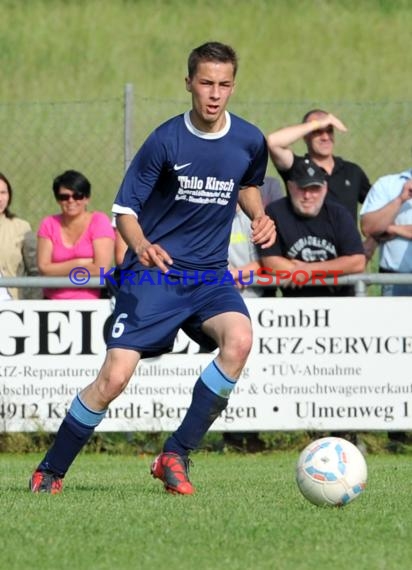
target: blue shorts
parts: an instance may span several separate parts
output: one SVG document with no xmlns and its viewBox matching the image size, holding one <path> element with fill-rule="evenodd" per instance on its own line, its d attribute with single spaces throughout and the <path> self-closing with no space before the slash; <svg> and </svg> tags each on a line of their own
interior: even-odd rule
<svg viewBox="0 0 412 570">
<path fill-rule="evenodd" d="M 181 328 L 188 336 L 209 352 L 217 348 L 216 342 L 201 330 L 202 323 L 214 316 L 228 312 L 238 312 L 250 318 L 248 310 L 240 293 L 230 282 L 209 284 L 189 282 L 184 283 L 179 279 L 171 280 L 173 284 L 163 281 L 159 284 L 140 282 L 138 278 L 140 272 L 136 272 L 136 283 L 124 282 L 117 293 L 115 307 L 107 340 L 107 347 L 132 349 L 141 353 L 142 357 L 151 357 L 172 351 L 177 331 Z"/>
</svg>

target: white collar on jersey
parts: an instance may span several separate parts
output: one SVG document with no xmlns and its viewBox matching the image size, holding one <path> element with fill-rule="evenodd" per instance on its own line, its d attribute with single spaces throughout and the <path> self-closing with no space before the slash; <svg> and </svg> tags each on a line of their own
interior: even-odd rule
<svg viewBox="0 0 412 570">
<path fill-rule="evenodd" d="M 226 135 L 230 129 L 231 123 L 231 118 L 229 112 L 225 110 L 225 118 L 226 120 L 224 128 L 218 132 L 208 133 L 198 130 L 192 123 L 190 119 L 190 112 L 188 111 L 184 113 L 184 118 L 185 124 L 188 130 L 193 134 L 198 137 L 205 139 L 217 139 L 222 137 Z"/>
</svg>

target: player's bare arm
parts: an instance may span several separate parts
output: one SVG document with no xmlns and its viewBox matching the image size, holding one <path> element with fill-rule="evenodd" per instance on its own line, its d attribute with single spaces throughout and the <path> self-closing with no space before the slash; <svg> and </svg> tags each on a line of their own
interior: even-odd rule
<svg viewBox="0 0 412 570">
<path fill-rule="evenodd" d="M 146 267 L 157 267 L 163 272 L 168 272 L 173 261 L 169 254 L 158 244 L 153 244 L 148 241 L 144 235 L 140 225 L 136 217 L 129 214 L 117 215 L 116 222 L 117 226 L 122 237 L 129 247 L 135 251 L 138 256 L 140 263 Z"/>
<path fill-rule="evenodd" d="M 259 216 L 253 219 L 251 226 L 252 228 L 252 242 L 257 245 L 259 245 L 264 249 L 270 247 L 275 243 L 276 237 L 276 227 L 274 221 L 268 216 L 265 213 L 263 216 Z"/>
<path fill-rule="evenodd" d="M 265 249 L 273 245 L 276 239 L 276 228 L 273 220 L 265 214 L 260 191 L 258 187 L 254 186 L 249 186 L 251 187 L 243 188 L 239 193 L 238 202 L 242 209 L 251 220 L 252 234 L 251 238 L 253 243 L 260 246 Z"/>
</svg>

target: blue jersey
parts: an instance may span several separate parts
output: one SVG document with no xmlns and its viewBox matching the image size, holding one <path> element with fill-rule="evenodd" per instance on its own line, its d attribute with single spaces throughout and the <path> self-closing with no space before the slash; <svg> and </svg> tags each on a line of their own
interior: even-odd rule
<svg viewBox="0 0 412 570">
<path fill-rule="evenodd" d="M 160 244 L 172 257 L 174 270 L 194 270 L 217 269 L 227 266 L 228 250 L 232 222 L 235 212 L 239 189 L 243 187 L 262 185 L 267 165 L 267 150 L 264 136 L 254 125 L 226 111 L 226 125 L 222 131 L 215 133 L 203 133 L 193 127 L 188 112 L 171 119 L 157 128 L 147 139 L 134 158 L 126 174 L 113 205 L 113 213 L 135 214 L 148 242 Z M 136 254 L 129 249 L 122 264 L 124 268 L 137 270 L 141 267 Z"/>
</svg>

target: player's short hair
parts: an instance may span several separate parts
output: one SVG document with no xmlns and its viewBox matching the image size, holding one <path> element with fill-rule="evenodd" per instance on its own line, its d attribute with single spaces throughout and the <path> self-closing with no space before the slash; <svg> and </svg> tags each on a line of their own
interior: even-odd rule
<svg viewBox="0 0 412 570">
<path fill-rule="evenodd" d="M 328 115 L 328 112 L 322 109 L 316 108 L 314 109 L 312 109 L 305 113 L 305 114 L 302 119 L 302 123 L 306 123 L 308 120 L 309 116 L 310 116 L 313 114 L 318 113 L 326 115 Z"/>
<path fill-rule="evenodd" d="M 60 188 L 63 187 L 73 191 L 74 192 L 82 194 L 86 198 L 90 197 L 91 191 L 91 185 L 88 179 L 81 173 L 77 171 L 73 170 L 67 170 L 58 176 L 54 179 L 52 188 L 56 199 L 59 193 Z"/>
<path fill-rule="evenodd" d="M 203 61 L 218 61 L 224 63 L 231 63 L 233 66 L 234 76 L 236 76 L 238 65 L 238 60 L 237 55 L 234 49 L 228 45 L 217 42 L 207 42 L 192 50 L 188 59 L 188 75 L 190 79 L 195 75 L 199 63 Z"/>
</svg>

